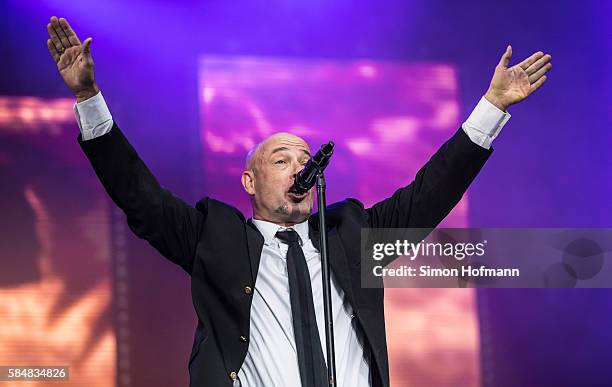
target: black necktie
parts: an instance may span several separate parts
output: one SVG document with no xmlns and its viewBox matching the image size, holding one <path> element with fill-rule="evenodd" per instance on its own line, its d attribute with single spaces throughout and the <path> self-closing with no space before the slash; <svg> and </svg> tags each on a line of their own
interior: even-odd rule
<svg viewBox="0 0 612 387">
<path fill-rule="evenodd" d="M 298 234 L 292 229 L 276 232 L 276 237 L 289 246 L 286 258 L 289 284 L 293 325 L 302 387 L 327 387 L 327 370 L 317 327 L 316 316 L 314 308 L 309 272 L 305 257 L 299 243 Z"/>
</svg>

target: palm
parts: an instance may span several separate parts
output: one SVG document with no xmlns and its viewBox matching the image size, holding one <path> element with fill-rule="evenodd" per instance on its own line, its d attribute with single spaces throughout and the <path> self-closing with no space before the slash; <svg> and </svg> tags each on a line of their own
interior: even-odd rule
<svg viewBox="0 0 612 387">
<path fill-rule="evenodd" d="M 527 73 L 517 65 L 507 69 L 498 69 L 493 79 L 491 86 L 497 89 L 506 96 L 508 100 L 517 102 L 526 98 L 530 93 L 531 87 Z"/>
<path fill-rule="evenodd" d="M 94 77 L 94 65 L 90 50 L 91 37 L 87 39 L 82 43 L 69 25 L 66 19 L 59 19 L 52 17 L 47 27 L 50 39 L 47 42 L 48 49 L 56 63 L 61 76 L 66 84 L 77 96 L 77 100 L 81 97 L 85 97 L 96 92 L 97 88 Z"/>
<path fill-rule="evenodd" d="M 550 55 L 545 55 L 541 52 L 537 52 L 517 65 L 510 67 L 508 65 L 512 55 L 512 50 L 509 45 L 497 66 L 488 91 L 485 97 L 501 109 L 504 110 L 508 107 L 525 99 L 541 86 L 546 80 L 546 73 L 551 69 L 550 59 Z"/>
<path fill-rule="evenodd" d="M 66 84 L 73 90 L 77 90 L 86 86 L 92 85 L 94 82 L 93 61 L 84 54 L 82 45 L 71 47 L 65 50 L 61 56 L 57 65 L 59 71 Z"/>
</svg>

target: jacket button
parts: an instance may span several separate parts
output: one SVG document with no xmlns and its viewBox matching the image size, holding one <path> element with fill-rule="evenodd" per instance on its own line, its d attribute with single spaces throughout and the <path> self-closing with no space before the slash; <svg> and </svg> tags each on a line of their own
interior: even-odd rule
<svg viewBox="0 0 612 387">
<path fill-rule="evenodd" d="M 249 340 L 244 336 L 240 336 L 240 340 L 244 343 L 245 343 Z"/>
<path fill-rule="evenodd" d="M 229 376 L 232 381 L 235 381 L 237 378 L 237 373 L 235 372 L 230 372 Z"/>
<path fill-rule="evenodd" d="M 247 285 L 244 289 L 244 293 L 248 295 L 252 294 L 252 288 L 248 286 Z"/>
</svg>

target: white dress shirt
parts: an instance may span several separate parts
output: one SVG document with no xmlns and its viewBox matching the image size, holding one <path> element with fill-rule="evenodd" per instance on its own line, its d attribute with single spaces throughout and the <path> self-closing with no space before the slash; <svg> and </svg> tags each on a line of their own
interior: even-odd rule
<svg viewBox="0 0 612 387">
<path fill-rule="evenodd" d="M 288 246 L 275 237 L 275 233 L 286 228 L 270 222 L 253 219 L 253 222 L 265 238 L 251 306 L 250 332 L 251 338 L 246 358 L 238 374 L 242 387 L 275 386 L 297 387 L 301 386 L 298 362 L 294 336 L 286 259 Z M 336 369 L 338 386 L 353 387 L 370 386 L 369 368 L 361 340 L 354 326 L 352 308 L 345 299 L 343 290 L 339 287 L 332 272 L 331 277 L 332 315 L 334 327 L 334 339 L 336 354 Z M 320 253 L 309 238 L 308 221 L 291 226 L 299 235 L 303 252 L 307 263 L 310 277 L 317 323 L 322 350 L 326 359 L 326 348 Z"/>
<path fill-rule="evenodd" d="M 276 232 L 285 228 L 270 222 L 252 220 L 265 239 L 264 240 L 251 308 L 249 345 L 246 357 L 234 385 L 242 387 L 268 387 L 272 386 L 301 387 L 293 327 L 286 262 L 287 246 L 275 237 Z M 352 309 L 346 300 L 332 273 L 331 277 L 332 307 L 337 378 L 339 387 L 371 387 L 368 350 L 364 350 L 362 334 L 355 326 L 357 322 L 352 313 Z M 487 149 L 511 116 L 500 110 L 483 97 L 461 127 L 473 142 Z M 307 221 L 292 227 L 299 235 L 310 274 L 316 317 L 323 354 L 327 357 L 325 337 L 320 254 L 309 238 Z M 112 117 L 101 93 L 87 100 L 76 104 L 74 109 L 84 141 L 104 135 L 111 130 L 113 123 Z"/>
</svg>

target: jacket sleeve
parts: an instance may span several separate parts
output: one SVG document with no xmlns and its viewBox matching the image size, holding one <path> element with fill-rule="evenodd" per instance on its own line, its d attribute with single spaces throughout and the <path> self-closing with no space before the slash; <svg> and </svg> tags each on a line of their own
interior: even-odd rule
<svg viewBox="0 0 612 387">
<path fill-rule="evenodd" d="M 129 227 L 139 237 L 146 240 L 165 257 L 182 267 L 187 273 L 191 273 L 198 240 L 206 215 L 186 203 L 161 186 L 120 130 L 115 123 L 109 133 L 85 142 L 79 134 L 78 141 L 80 145 L 105 189 L 115 204 L 125 213 Z"/>
<path fill-rule="evenodd" d="M 397 190 L 392 196 L 377 203 L 367 210 L 368 223 L 371 228 L 434 228 L 444 219 L 459 201 L 492 152 L 492 149 L 486 149 L 472 142 L 462 129 L 459 129 L 430 159 L 418 172 L 413 182 L 406 186 Z"/>
</svg>

